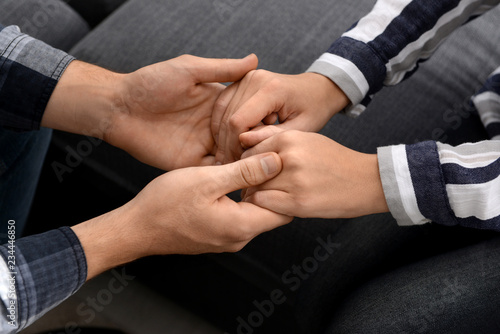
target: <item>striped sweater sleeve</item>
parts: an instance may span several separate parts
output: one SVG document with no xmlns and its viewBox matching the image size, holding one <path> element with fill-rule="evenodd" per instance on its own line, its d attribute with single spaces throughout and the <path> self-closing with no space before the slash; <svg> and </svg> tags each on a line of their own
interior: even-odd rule
<svg viewBox="0 0 500 334">
<path fill-rule="evenodd" d="M 488 134 L 491 139 L 500 140 L 500 68 L 498 68 L 488 79 L 484 86 L 472 99 L 472 103 L 477 111 Z"/>
<path fill-rule="evenodd" d="M 399 225 L 418 225 L 433 221 L 440 224 L 451 226 L 458 225 L 482 229 L 490 229 L 500 231 L 500 140 L 491 140 L 477 143 L 469 143 L 455 147 L 445 144 L 430 141 L 407 146 L 403 145 L 378 148 L 379 167 L 385 195 L 390 210 Z"/>
<path fill-rule="evenodd" d="M 379 168 L 385 195 L 390 211 L 400 225 L 417 225 L 432 221 L 449 226 L 457 225 L 482 229 L 490 229 L 500 231 L 500 67 L 489 78 L 484 86 L 471 100 L 479 115 L 489 135 L 491 140 L 477 143 L 468 143 L 455 147 L 445 144 L 430 141 L 411 145 L 401 145 L 378 148 Z"/>
<path fill-rule="evenodd" d="M 395 85 L 411 75 L 418 67 L 418 63 L 430 57 L 440 44 L 452 31 L 472 18 L 485 12 L 499 4 L 500 0 L 441 0 L 437 1 L 419 0 L 378 0 L 372 11 L 364 17 L 332 44 L 328 51 L 312 64 L 308 71 L 323 74 L 336 83 L 349 97 L 351 104 L 345 111 L 351 116 L 356 116 L 363 112 L 374 94 L 385 85 Z"/>
</svg>

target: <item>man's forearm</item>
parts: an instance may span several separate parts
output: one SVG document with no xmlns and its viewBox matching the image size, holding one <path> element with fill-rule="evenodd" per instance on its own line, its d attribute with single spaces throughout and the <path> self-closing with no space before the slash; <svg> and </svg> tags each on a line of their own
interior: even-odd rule
<svg viewBox="0 0 500 334">
<path fill-rule="evenodd" d="M 140 237 L 142 229 L 138 220 L 134 218 L 134 209 L 130 205 L 126 205 L 117 209 L 72 227 L 71 228 L 77 236 L 83 248 L 87 262 L 87 281 L 107 270 L 126 263 L 131 262 L 139 258 L 147 255 L 148 243 Z"/>
<path fill-rule="evenodd" d="M 104 139 L 112 124 L 112 118 L 123 106 L 121 78 L 125 75 L 112 72 L 97 66 L 74 60 L 67 68 L 56 87 L 50 99 L 42 119 L 42 126 L 68 132 L 86 135 Z"/>
</svg>

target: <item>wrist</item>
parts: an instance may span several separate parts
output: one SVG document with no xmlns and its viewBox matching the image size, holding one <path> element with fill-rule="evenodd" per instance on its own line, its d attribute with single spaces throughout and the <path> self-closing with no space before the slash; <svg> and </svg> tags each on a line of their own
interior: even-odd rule
<svg viewBox="0 0 500 334">
<path fill-rule="evenodd" d="M 389 212 L 389 210 L 383 189 L 379 168 L 378 162 L 378 158 L 376 154 L 365 154 L 366 163 L 360 166 L 364 166 L 368 167 L 364 169 L 366 176 L 367 183 L 366 188 L 366 203 L 368 210 L 367 214 L 371 214 Z"/>
<path fill-rule="evenodd" d="M 87 274 L 87 281 L 105 271 L 120 265 L 131 262 L 143 256 L 140 250 L 140 228 L 133 228 L 137 225 L 134 216 L 125 205 L 115 210 L 72 227 L 80 242 L 85 253 L 88 271 Z"/>
<path fill-rule="evenodd" d="M 310 72 L 300 74 L 306 78 L 311 85 L 311 88 L 318 94 L 317 99 L 322 102 L 322 108 L 329 119 L 349 105 L 350 101 L 346 94 L 340 88 L 340 87 L 329 78 L 321 74 Z"/>
<path fill-rule="evenodd" d="M 42 126 L 73 133 L 96 137 L 105 140 L 108 133 L 111 129 L 117 113 L 123 106 L 122 80 L 124 75 L 112 72 L 97 66 L 74 60 L 67 68 L 58 83 L 50 99 L 42 119 Z"/>
</svg>

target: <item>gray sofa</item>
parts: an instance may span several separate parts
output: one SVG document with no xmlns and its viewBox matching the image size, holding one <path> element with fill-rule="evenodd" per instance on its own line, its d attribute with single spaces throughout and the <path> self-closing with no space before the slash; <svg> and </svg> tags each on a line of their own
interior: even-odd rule
<svg viewBox="0 0 500 334">
<path fill-rule="evenodd" d="M 285 292 L 286 301 L 273 309 L 272 316 L 265 316 L 261 324 L 252 327 L 253 333 L 317 333 L 328 325 L 329 319 L 342 302 L 356 287 L 393 268 L 441 252 L 440 236 L 449 233 L 441 227 L 406 229 L 397 228 L 391 216 L 387 215 L 372 226 L 368 216 L 356 221 L 354 227 L 351 220 L 328 221 L 315 219 L 299 219 L 289 225 L 258 237 L 242 251 L 236 254 L 153 257 L 126 266 L 143 282 L 157 291 L 230 333 L 235 333 L 239 325 L 260 308 L 256 305 L 271 298 L 273 291 L 278 290 Z M 148 11 L 143 10 L 145 1 L 131 0 L 120 6 L 123 1 L 99 0 L 80 2 L 73 0 L 68 3 L 85 18 L 90 29 L 68 51 L 79 59 L 122 72 L 132 71 L 142 66 L 175 57 L 185 53 L 208 57 L 241 57 L 253 51 L 260 57 L 260 67 L 282 73 L 301 73 L 350 25 L 370 10 L 376 0 L 367 0 L 351 2 L 322 0 L 310 1 L 196 1 L 192 0 L 148 1 Z M 137 162 L 126 153 L 108 145 L 85 137 L 55 132 L 43 172 L 27 233 L 37 233 L 56 226 L 73 224 L 112 209 L 130 199 L 155 177 L 164 172 Z M 447 43 L 456 47 L 443 48 L 409 81 L 380 93 L 370 107 L 372 111 L 355 121 L 338 115 L 321 132 L 354 149 L 373 153 L 378 146 L 399 143 L 410 143 L 418 139 L 408 135 L 403 119 L 397 128 L 389 124 L 398 117 L 397 111 L 387 111 L 386 104 L 397 105 L 393 109 L 405 110 L 415 104 L 408 93 L 408 84 L 429 96 L 421 107 L 424 116 L 412 126 L 422 129 L 420 140 L 432 139 L 432 130 L 443 127 L 453 145 L 461 142 L 460 129 L 452 129 L 435 109 L 446 110 L 451 103 L 434 94 L 430 83 L 439 85 L 440 78 L 433 75 L 434 68 L 444 66 L 454 57 L 455 49 L 464 49 L 464 41 L 482 39 L 481 31 L 490 28 L 500 15 L 498 9 L 486 20 L 479 20 L 458 31 Z M 346 278 L 336 291 L 325 289 L 323 293 L 313 293 L 328 276 L 337 274 L 326 268 L 340 265 L 333 256 L 321 269 L 302 281 L 299 289 L 293 291 L 284 276 L 290 268 L 308 258 L 318 244 L 318 238 L 334 234 L 346 245 L 355 244 L 357 236 L 382 230 L 385 236 L 357 246 L 359 252 L 342 260 L 348 269 L 342 273 Z M 92 150 L 71 173 L 57 176 L 52 167 L 54 161 L 62 162 L 83 141 L 92 142 Z M 446 251 L 483 240 L 483 232 L 455 230 Z M 472 115 L 466 126 L 472 140 L 485 136 L 478 119 Z M 471 93 L 468 82 L 456 81 L 453 88 L 462 100 Z M 429 248 L 410 258 L 404 256 L 405 252 L 421 244 L 424 239 Z M 484 68 L 494 68 L 494 59 L 485 60 Z M 360 133 L 364 137 L 377 138 L 370 141 L 360 141 Z M 331 17 L 339 17 L 340 23 L 332 24 Z M 72 19 L 86 21 L 77 15 L 69 14 Z M 140 38 L 136 38 L 142 29 L 148 32 Z M 379 255 L 371 253 L 372 249 L 380 249 Z M 379 262 L 377 256 L 387 258 Z"/>
</svg>

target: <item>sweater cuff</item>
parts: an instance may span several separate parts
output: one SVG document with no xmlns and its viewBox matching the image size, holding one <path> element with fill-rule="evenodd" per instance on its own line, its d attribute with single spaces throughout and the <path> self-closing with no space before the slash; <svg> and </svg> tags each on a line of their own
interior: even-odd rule
<svg viewBox="0 0 500 334">
<path fill-rule="evenodd" d="M 325 76 L 331 80 L 344 92 L 351 102 L 342 112 L 352 117 L 357 117 L 365 110 L 366 106 L 361 103 L 368 91 L 368 84 L 362 74 L 353 63 L 343 58 L 329 53 L 325 53 L 311 65 L 307 72 L 317 73 Z"/>
<path fill-rule="evenodd" d="M 404 226 L 419 225 L 427 223 L 431 221 L 423 216 L 419 208 L 418 202 L 413 184 L 407 157 L 405 145 L 391 146 L 378 148 L 378 159 L 379 167 L 384 193 L 390 212 L 396 220 L 399 226 Z"/>
<path fill-rule="evenodd" d="M 319 59 L 315 61 L 307 71 L 321 74 L 331 79 L 334 83 L 338 85 L 349 98 L 351 103 L 343 112 L 352 117 L 357 117 L 364 111 L 371 100 L 372 95 L 379 91 L 382 87 L 387 73 L 385 64 L 381 61 L 378 55 L 366 44 L 351 38 L 343 36 L 334 42 L 327 52 L 322 55 Z"/>
</svg>

